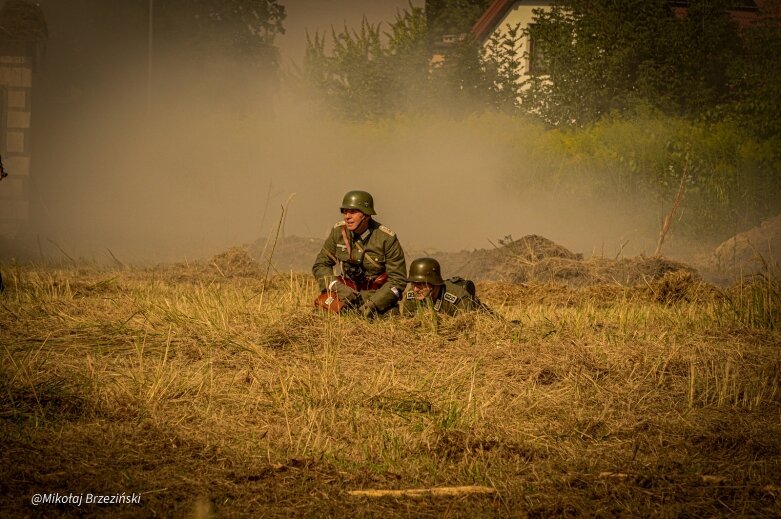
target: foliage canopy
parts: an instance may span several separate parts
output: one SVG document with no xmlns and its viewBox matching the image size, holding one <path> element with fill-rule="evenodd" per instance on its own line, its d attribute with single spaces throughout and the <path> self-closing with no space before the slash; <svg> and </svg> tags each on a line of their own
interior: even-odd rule
<svg viewBox="0 0 781 519">
<path fill-rule="evenodd" d="M 640 108 L 651 108 L 670 115 L 689 117 L 722 118 L 726 114 L 740 117 L 742 123 L 767 134 L 780 114 L 775 102 L 781 92 L 781 83 L 772 66 L 777 60 L 781 36 L 778 24 L 740 28 L 728 13 L 732 3 L 727 0 L 691 0 L 685 16 L 676 17 L 666 0 L 617 0 L 609 1 L 568 0 L 548 11 L 537 12 L 534 24 L 524 31 L 523 37 L 533 39 L 544 57 L 545 67 L 532 72 L 517 90 L 522 107 L 554 126 L 586 126 L 614 112 L 634 113 Z"/>
</svg>

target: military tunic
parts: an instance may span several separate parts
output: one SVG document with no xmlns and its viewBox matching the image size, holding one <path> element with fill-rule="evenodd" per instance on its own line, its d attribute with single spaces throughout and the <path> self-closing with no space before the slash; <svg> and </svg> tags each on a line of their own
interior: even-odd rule
<svg viewBox="0 0 781 519">
<path fill-rule="evenodd" d="M 421 301 L 416 300 L 414 294 L 410 286 L 401 305 L 401 314 L 407 316 L 415 315 L 416 313 L 429 307 L 433 308 L 437 313 L 452 316 L 462 312 L 480 309 L 481 305 L 465 288 L 448 279 L 444 282 L 435 301 L 428 297 Z"/>
<path fill-rule="evenodd" d="M 394 232 L 371 218 L 368 228 L 360 236 L 346 229 L 345 221 L 338 222 L 332 229 L 314 263 L 312 271 L 319 284 L 321 291 L 326 289 L 335 278 L 334 267 L 338 265 L 344 274 L 356 281 L 350 274 L 354 270 L 362 271 L 367 278 L 374 278 L 387 271 L 388 277 L 387 282 L 377 291 L 362 291 L 363 302 L 371 301 L 381 313 L 396 306 L 406 284 L 406 264 L 403 250 Z M 346 232 L 349 243 L 349 251 L 343 237 L 342 230 Z"/>
</svg>

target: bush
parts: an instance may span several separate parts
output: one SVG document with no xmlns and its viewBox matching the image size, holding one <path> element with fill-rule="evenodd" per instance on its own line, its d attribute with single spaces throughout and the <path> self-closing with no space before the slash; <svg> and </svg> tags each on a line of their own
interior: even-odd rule
<svg viewBox="0 0 781 519">
<path fill-rule="evenodd" d="M 760 140 L 747 134 L 734 124 L 725 122 L 713 124 L 694 122 L 680 118 L 647 113 L 630 118 L 626 116 L 611 116 L 580 130 L 544 130 L 520 118 L 492 118 L 497 139 L 505 139 L 512 149 L 513 163 L 526 165 L 523 172 L 507 171 L 510 178 L 523 187 L 578 195 L 596 201 L 607 199 L 621 199 L 628 212 L 651 206 L 668 212 L 679 185 L 681 176 L 685 176 L 685 189 L 680 218 L 675 231 L 691 237 L 721 238 L 757 224 L 760 219 L 781 212 L 781 179 L 778 175 L 781 159 L 778 145 L 773 140 Z"/>
</svg>

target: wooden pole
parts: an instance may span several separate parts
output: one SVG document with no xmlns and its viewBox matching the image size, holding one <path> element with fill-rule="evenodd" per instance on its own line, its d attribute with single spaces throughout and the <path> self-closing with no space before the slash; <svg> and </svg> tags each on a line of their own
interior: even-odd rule
<svg viewBox="0 0 781 519">
<path fill-rule="evenodd" d="M 456 487 L 440 487 L 394 490 L 355 490 L 348 492 L 351 496 L 374 497 L 383 497 L 387 496 L 398 497 L 416 497 L 439 496 L 457 496 L 473 494 L 492 494 L 496 492 L 494 488 L 482 486 L 460 486 Z"/>
</svg>

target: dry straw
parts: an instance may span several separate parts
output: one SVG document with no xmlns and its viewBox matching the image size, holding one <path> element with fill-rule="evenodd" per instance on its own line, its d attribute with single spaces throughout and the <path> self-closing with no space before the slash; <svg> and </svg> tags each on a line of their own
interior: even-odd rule
<svg viewBox="0 0 781 519">
<path fill-rule="evenodd" d="M 263 266 L 244 262 L 240 251 L 207 262 L 147 269 L 3 265 L 6 290 L 0 298 L 0 411 L 4 448 L 0 477 L 7 483 L 0 504 L 4 516 L 17 512 L 35 491 L 142 492 L 142 508 L 112 508 L 117 515 L 179 515 L 191 510 L 218 515 L 464 515 L 501 516 L 622 515 L 636 516 L 725 515 L 767 516 L 779 513 L 777 483 L 781 478 L 781 345 L 777 314 L 766 307 L 778 298 L 777 285 L 767 283 L 721 292 L 690 276 L 646 278 L 635 285 L 611 283 L 576 287 L 555 283 L 478 282 L 480 297 L 506 320 L 475 313 L 433 321 L 421 318 L 366 321 L 353 316 L 316 313 L 311 306 L 317 289 L 310 275 L 289 273 L 263 278 Z M 444 487 L 488 487 L 496 492 L 431 497 Z M 348 498 L 350 491 L 384 491 L 382 499 Z M 412 488 L 428 495 L 414 500 L 397 497 Z M 754 289 L 766 312 L 751 311 Z"/>
</svg>

